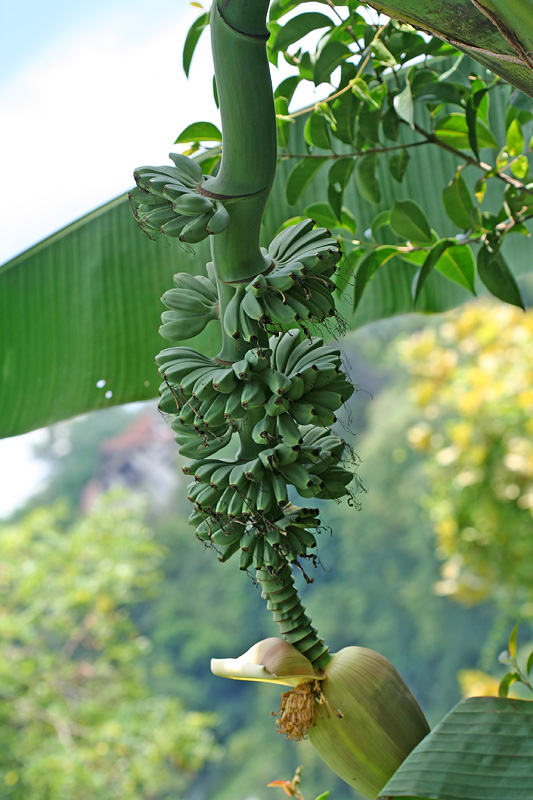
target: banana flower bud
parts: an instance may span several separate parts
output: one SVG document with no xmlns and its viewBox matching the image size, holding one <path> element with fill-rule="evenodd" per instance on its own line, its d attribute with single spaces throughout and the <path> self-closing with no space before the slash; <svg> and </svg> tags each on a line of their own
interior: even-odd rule
<svg viewBox="0 0 533 800">
<path fill-rule="evenodd" d="M 347 647 L 333 655 L 322 671 L 318 670 L 293 646 L 281 639 L 271 638 L 258 643 L 237 659 L 212 659 L 211 666 L 213 674 L 236 679 L 262 681 L 287 685 L 294 687 L 282 695 L 281 708 L 277 715 L 276 726 L 287 738 L 308 738 L 321 757 L 332 770 L 364 796 L 375 798 L 409 753 L 429 731 L 429 726 L 416 700 L 392 664 L 382 655 L 363 647 Z"/>
</svg>

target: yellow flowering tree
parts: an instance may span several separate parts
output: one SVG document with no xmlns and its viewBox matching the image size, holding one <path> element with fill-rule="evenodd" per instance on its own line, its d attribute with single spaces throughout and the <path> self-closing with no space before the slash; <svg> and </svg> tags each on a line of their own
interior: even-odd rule
<svg viewBox="0 0 533 800">
<path fill-rule="evenodd" d="M 484 300 L 470 305 L 448 317 L 438 325 L 414 334 L 400 345 L 401 357 L 411 376 L 413 396 L 421 411 L 421 419 L 407 431 L 411 446 L 427 454 L 431 489 L 424 500 L 433 521 L 437 539 L 437 552 L 442 561 L 442 578 L 435 588 L 439 593 L 449 595 L 464 603 L 478 603 L 491 597 L 511 614 L 533 618 L 533 538 L 531 534 L 533 504 L 533 312 L 525 313 L 514 307 L 494 304 Z"/>
</svg>

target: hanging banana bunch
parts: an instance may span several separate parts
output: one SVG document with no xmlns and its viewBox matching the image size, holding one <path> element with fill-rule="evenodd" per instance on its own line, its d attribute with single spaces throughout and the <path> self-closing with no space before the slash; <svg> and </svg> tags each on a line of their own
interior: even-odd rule
<svg viewBox="0 0 533 800">
<path fill-rule="evenodd" d="M 261 221 L 276 170 L 277 152 L 275 114 L 265 44 L 268 0 L 215 0 L 211 14 L 211 35 L 223 131 L 222 161 L 217 176 L 205 176 L 196 161 L 171 152 L 173 165 L 137 168 L 130 199 L 136 222 L 149 237 L 168 236 L 189 244 L 210 237 L 212 258 L 203 276 L 178 273 L 162 300 L 165 307 L 160 334 L 172 343 L 155 358 L 161 378 L 159 409 L 172 417 L 172 426 L 181 455 L 192 460 L 183 469 L 190 478 L 187 493 L 193 509 L 189 519 L 198 539 L 215 549 L 222 563 L 236 555 L 241 570 L 253 571 L 284 638 L 261 643 L 240 659 L 215 660 L 212 671 L 227 677 L 287 682 L 294 688 L 284 695 L 277 726 L 286 737 L 308 736 L 332 768 L 367 796 L 375 796 L 404 758 L 429 729 L 415 700 L 392 666 L 378 654 L 361 658 L 360 648 L 348 648 L 333 657 L 308 618 L 294 585 L 292 570 L 306 559 L 314 561 L 321 521 L 313 500 L 351 497 L 354 477 L 346 444 L 332 429 L 337 413 L 355 389 L 343 370 L 340 351 L 309 331 L 335 315 L 335 273 L 342 251 L 332 234 L 309 218 L 283 229 L 265 250 L 259 246 Z M 221 327 L 222 349 L 214 358 L 182 344 L 213 322 Z M 359 725 L 365 727 L 363 747 Z"/>
</svg>

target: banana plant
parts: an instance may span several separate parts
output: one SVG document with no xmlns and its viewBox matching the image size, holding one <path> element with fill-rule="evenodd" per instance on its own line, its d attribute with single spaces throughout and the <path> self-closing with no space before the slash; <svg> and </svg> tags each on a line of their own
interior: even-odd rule
<svg viewBox="0 0 533 800">
<path fill-rule="evenodd" d="M 217 175 L 204 175 L 198 163 L 179 153 L 170 153 L 171 165 L 139 167 L 134 174 L 137 186 L 129 195 L 135 219 L 147 236 L 177 238 L 185 248 L 209 238 L 212 256 L 204 275 L 175 274 L 173 287 L 164 293 L 161 336 L 175 343 L 201 333 L 208 324 L 220 326 L 221 351 L 209 355 L 178 343 L 162 350 L 156 358 L 161 378 L 159 410 L 170 416 L 181 455 L 193 459 L 182 469 L 191 479 L 187 491 L 194 510 L 189 518 L 199 540 L 215 550 L 221 563 L 238 556 L 241 571 L 252 571 L 282 636 L 257 643 L 239 659 L 213 659 L 213 673 L 226 677 L 288 684 L 275 725 L 288 739 L 308 736 L 321 756 L 345 780 L 368 797 L 375 797 L 411 750 L 430 730 L 418 703 L 392 665 L 383 656 L 361 647 L 347 647 L 333 656 L 308 617 L 294 583 L 293 570 L 316 562 L 315 550 L 321 526 L 319 508 L 292 503 L 295 492 L 304 500 L 351 498 L 354 480 L 349 447 L 332 429 L 338 411 L 355 390 L 343 369 L 340 350 L 327 345 L 317 332 L 335 319 L 335 276 L 342 250 L 329 231 L 308 218 L 284 227 L 265 250 L 260 247 L 261 222 L 275 174 L 277 158 L 276 118 L 266 49 L 268 0 L 259 0 L 251 6 L 247 0 L 214 1 L 210 19 L 213 56 L 222 123 L 222 159 Z"/>
</svg>

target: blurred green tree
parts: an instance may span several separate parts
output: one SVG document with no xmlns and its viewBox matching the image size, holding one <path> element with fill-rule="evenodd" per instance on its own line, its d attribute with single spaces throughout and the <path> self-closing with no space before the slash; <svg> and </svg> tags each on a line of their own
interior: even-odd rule
<svg viewBox="0 0 533 800">
<path fill-rule="evenodd" d="M 184 710 L 178 698 L 151 694 L 147 686 L 147 658 L 151 642 L 139 633 L 128 614 L 128 608 L 153 593 L 158 584 L 163 553 L 141 521 L 141 510 L 128 498 L 107 498 L 89 515 L 69 527 L 63 508 L 38 509 L 17 524 L 0 527 L 0 545 L 2 550 L 0 636 L 0 796 L 16 800 L 78 800 L 124 798 L 134 800 L 179 797 L 191 775 L 218 754 L 212 731 L 214 717 Z"/>
</svg>

